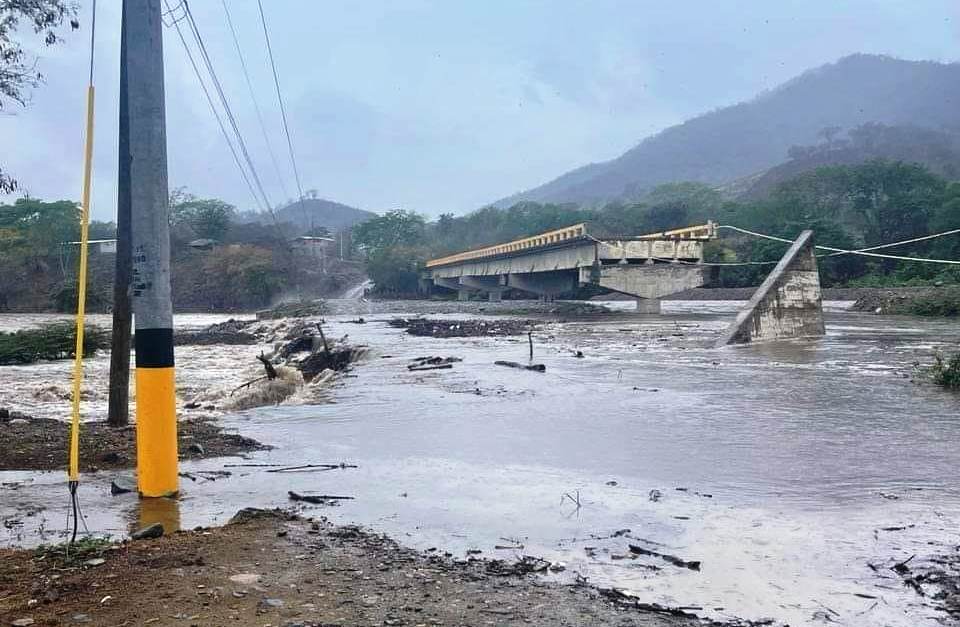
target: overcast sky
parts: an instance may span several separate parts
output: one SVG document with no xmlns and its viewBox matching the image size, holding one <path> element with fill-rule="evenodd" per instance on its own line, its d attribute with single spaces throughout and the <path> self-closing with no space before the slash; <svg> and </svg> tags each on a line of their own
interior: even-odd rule
<svg viewBox="0 0 960 627">
<path fill-rule="evenodd" d="M 319 196 L 377 212 L 400 207 L 428 213 L 465 212 L 550 179 L 574 167 L 615 157 L 644 137 L 704 111 L 746 99 L 805 70 L 857 51 L 950 62 L 960 59 L 960 3 L 955 0 L 642 1 L 486 0 L 264 0 L 304 189 L 317 189 Z M 0 115 L 0 163 L 32 195 L 47 199 L 79 197 L 90 0 L 83 0 L 83 31 L 70 34 L 66 45 L 37 51 L 47 83 L 34 91 L 28 109 L 9 104 Z M 192 0 L 191 7 L 271 201 L 276 204 L 296 193 L 254 0 L 228 0 L 287 192 L 285 196 L 269 157 L 242 75 L 220 0 Z M 184 186 L 197 195 L 221 197 L 246 210 L 253 202 L 211 114 L 174 30 L 167 28 L 165 38 L 169 170 L 171 187 Z M 99 1 L 96 72 L 98 100 L 93 214 L 98 219 L 112 219 L 115 209 L 120 0 Z"/>
</svg>

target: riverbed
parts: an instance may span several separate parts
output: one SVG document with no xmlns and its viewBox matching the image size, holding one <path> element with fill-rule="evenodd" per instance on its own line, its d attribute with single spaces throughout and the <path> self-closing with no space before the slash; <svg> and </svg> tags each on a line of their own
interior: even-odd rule
<svg viewBox="0 0 960 627">
<path fill-rule="evenodd" d="M 224 425 L 277 448 L 240 459 L 216 459 L 183 464 L 184 471 L 223 470 L 226 464 L 303 464 L 344 461 L 360 467 L 329 471 L 272 473 L 268 466 L 230 466 L 231 478 L 183 482 L 180 501 L 153 502 L 109 495 L 110 472 L 84 477 L 80 494 L 91 532 L 123 535 L 133 526 L 156 519 L 186 527 L 224 522 L 241 506 L 287 506 L 287 490 L 355 496 L 337 508 L 315 508 L 338 522 L 356 522 L 387 533 L 409 546 L 504 558 L 536 554 L 568 566 L 554 578 L 586 577 L 590 582 L 625 590 L 648 602 L 687 608 L 710 618 L 773 618 L 778 624 L 933 625 L 941 617 L 886 567 L 915 553 L 919 559 L 960 544 L 960 483 L 957 478 L 960 397 L 911 379 L 914 362 L 928 363 L 937 347 L 958 347 L 960 329 L 955 322 L 878 316 L 843 311 L 845 303 L 828 304 L 826 338 L 716 350 L 711 343 L 732 319 L 740 302 L 666 302 L 661 316 L 637 316 L 622 302 L 623 313 L 562 322 L 545 318 L 533 333 L 535 362 L 546 365 L 545 374 L 493 366 L 495 360 L 527 361 L 527 337 L 415 338 L 385 324 L 394 315 L 378 304 L 350 303 L 326 318 L 328 334 L 371 346 L 371 355 L 325 394 L 328 402 L 318 405 L 295 403 L 221 416 Z M 60 473 L 0 473 L 0 518 L 20 521 L 0 531 L 0 543 L 27 545 L 58 539 L 66 516 L 65 479 Z M 224 378 L 234 379 L 258 347 L 189 347 L 178 353 L 180 376 L 193 394 L 222 395 Z M 61 363 L 0 370 L 0 405 L 24 404 L 24 412 L 65 413 L 64 401 L 21 393 L 22 382 L 67 374 Z M 409 360 L 426 354 L 463 358 L 449 370 L 409 372 Z M 699 572 L 650 556 L 632 560 L 628 544 L 702 564 Z M 396 316 L 423 311 L 423 304 L 398 305 Z M 106 401 L 91 390 L 90 413 Z M 214 320 L 195 316 L 176 323 L 198 325 Z M 100 355 L 88 367 L 96 373 L 108 359 Z M 450 322 L 477 314 L 448 313 Z M 24 324 L 0 318 L 0 328 Z"/>
</svg>

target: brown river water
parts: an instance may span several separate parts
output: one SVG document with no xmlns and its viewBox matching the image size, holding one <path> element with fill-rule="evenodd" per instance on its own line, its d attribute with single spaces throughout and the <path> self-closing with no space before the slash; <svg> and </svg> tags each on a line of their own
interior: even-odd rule
<svg viewBox="0 0 960 627">
<path fill-rule="evenodd" d="M 183 483 L 179 501 L 138 501 L 135 496 L 110 496 L 110 479 L 130 473 L 99 473 L 82 478 L 81 501 L 92 533 L 122 536 L 139 523 L 160 519 L 186 528 L 225 522 L 240 506 L 288 506 L 287 491 L 355 496 L 340 507 L 308 507 L 306 511 L 384 531 L 410 546 L 509 559 L 528 553 L 566 564 L 568 571 L 552 576 L 569 581 L 575 572 L 602 586 L 616 586 L 649 602 L 688 607 L 709 618 L 773 618 L 780 625 L 933 625 L 943 618 L 885 567 L 916 553 L 919 561 L 960 545 L 960 449 L 960 396 L 910 380 L 913 362 L 928 363 L 935 348 L 958 349 L 960 326 L 956 322 L 875 316 L 844 311 L 842 303 L 828 303 L 826 338 L 714 350 L 711 342 L 732 319 L 740 302 L 666 302 L 662 316 L 615 315 L 560 323 L 545 321 L 534 334 L 536 362 L 546 364 L 546 374 L 493 366 L 493 360 L 527 360 L 527 338 L 415 338 L 383 323 L 393 316 L 363 302 L 344 306 L 342 315 L 327 316 L 328 334 L 371 346 L 371 355 L 321 397 L 301 398 L 277 406 L 221 416 L 226 427 L 277 447 L 242 459 L 213 459 L 183 464 L 183 470 L 222 470 L 225 464 L 302 464 L 345 461 L 360 468 L 324 472 L 268 473 L 266 467 L 229 467 L 231 478 Z M 62 473 L 0 472 L 0 518 L 19 522 L 0 528 L 0 544 L 28 546 L 61 539 L 66 521 L 66 482 Z M 258 347 L 187 347 L 178 350 L 178 377 L 185 397 L 222 398 L 242 372 L 256 373 Z M 0 406 L 21 407 L 33 415 L 65 416 L 68 363 L 0 369 Z M 109 359 L 89 359 L 85 415 L 103 415 L 106 398 L 98 390 Z M 451 370 L 407 372 L 409 359 L 426 354 L 463 357 Z M 629 543 L 703 564 L 699 573 L 652 557 L 625 559 Z M 38 323 L 40 317 L 0 316 L 0 329 Z M 201 326 L 226 316 L 181 316 L 178 326 Z M 452 321 L 477 315 L 443 314 Z M 368 324 L 349 324 L 360 313 Z M 518 543 L 523 549 L 495 549 Z"/>
</svg>

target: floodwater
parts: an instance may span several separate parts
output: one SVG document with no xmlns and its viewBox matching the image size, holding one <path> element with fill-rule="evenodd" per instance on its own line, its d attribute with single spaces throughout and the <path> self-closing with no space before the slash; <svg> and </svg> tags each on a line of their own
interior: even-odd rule
<svg viewBox="0 0 960 627">
<path fill-rule="evenodd" d="M 220 459 L 184 464 L 184 471 L 223 470 L 226 464 L 305 464 L 344 461 L 360 468 L 317 472 L 268 472 L 272 467 L 230 466 L 233 476 L 215 481 L 184 479 L 179 502 L 109 495 L 110 472 L 84 477 L 80 494 L 90 531 L 122 535 L 132 526 L 158 519 L 188 527 L 225 522 L 240 506 L 287 506 L 287 491 L 355 496 L 338 508 L 308 507 L 306 511 L 372 527 L 412 546 L 507 558 L 529 553 L 567 564 L 566 579 L 578 573 L 593 583 L 623 589 L 649 602 L 688 607 L 710 618 L 768 618 L 790 625 L 932 625 L 943 619 L 886 567 L 915 554 L 922 560 L 960 545 L 960 483 L 957 479 L 960 397 L 910 379 L 914 362 L 928 363 L 935 348 L 957 349 L 960 329 L 954 322 L 871 316 L 827 308 L 827 338 L 715 350 L 711 342 L 732 319 L 739 303 L 666 302 L 664 316 L 624 315 L 541 325 L 534 335 L 535 361 L 548 366 L 545 374 L 493 366 L 494 359 L 527 360 L 527 338 L 415 338 L 382 323 L 392 315 L 366 313 L 367 324 L 350 324 L 357 314 L 328 317 L 328 334 L 371 346 L 371 356 L 330 391 L 328 405 L 291 404 L 222 416 L 227 427 L 277 447 L 242 459 Z M 19 523 L 0 529 L 1 543 L 28 545 L 58 539 L 64 527 L 66 486 L 61 473 L 0 473 L 0 519 L 18 517 Z M 198 348 L 177 352 L 182 368 L 205 381 L 190 391 L 222 396 L 216 373 L 235 378 L 239 359 L 251 359 L 257 347 Z M 451 370 L 407 372 L 410 358 L 427 355 L 463 357 Z M 627 559 L 629 543 L 703 564 L 699 573 L 654 557 Z M 0 373 L 0 405 L 16 400 L 10 375 Z M 31 381 L 50 364 L 20 369 L 17 376 Z M 522 544 L 523 550 L 494 548 Z"/>
</svg>

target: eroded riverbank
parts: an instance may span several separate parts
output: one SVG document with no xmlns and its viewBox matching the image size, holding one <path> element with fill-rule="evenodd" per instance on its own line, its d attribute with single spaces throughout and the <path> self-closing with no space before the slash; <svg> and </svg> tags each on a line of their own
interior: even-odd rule
<svg viewBox="0 0 960 627">
<path fill-rule="evenodd" d="M 391 316 L 360 306 L 327 318 L 330 334 L 372 347 L 366 362 L 330 390 L 326 405 L 288 405 L 222 416 L 225 427 L 276 447 L 245 460 L 208 460 L 184 463 L 184 470 L 221 470 L 234 463 L 294 465 L 346 461 L 360 468 L 318 472 L 268 473 L 269 467 L 232 468 L 229 480 L 186 482 L 176 514 L 180 526 L 222 523 L 241 505 L 286 506 L 288 490 L 356 496 L 329 514 L 335 521 L 365 524 L 416 548 L 440 547 L 457 555 L 513 556 L 503 539 L 520 540 L 528 553 L 561 562 L 596 584 L 626 589 L 646 602 L 704 608 L 697 613 L 719 619 L 768 617 L 794 625 L 823 623 L 822 612 L 847 625 L 934 625 L 944 617 L 888 568 L 915 553 L 918 561 L 955 548 L 960 518 L 960 490 L 955 482 L 956 396 L 909 381 L 913 362 L 927 360 L 934 349 L 960 340 L 955 324 L 830 312 L 827 339 L 715 351 L 711 341 L 737 309 L 730 303 L 667 303 L 665 316 L 638 317 L 628 312 L 560 324 L 546 318 L 534 338 L 536 361 L 546 364 L 546 374 L 494 367 L 494 360 L 527 360 L 527 337 L 421 338 L 387 326 Z M 5 473 L 2 482 L 21 486 L 3 491 L 3 515 L 18 515 L 23 524 L 5 532 L 7 542 L 36 543 L 41 525 L 49 542 L 62 522 L 63 479 L 59 474 Z M 141 518 L 138 500 L 110 497 L 108 473 L 85 477 L 81 490 L 90 528 L 122 536 Z M 194 358 L 194 368 L 228 373 L 245 346 Z M 422 355 L 456 356 L 464 360 L 443 371 L 409 372 L 407 365 Z M 677 567 L 656 556 L 629 557 L 629 544 L 703 564 L 700 571 Z M 45 509 L 29 518 L 22 513 L 42 505 Z M 613 535 L 624 528 L 640 540 Z M 446 317 L 477 317 L 476 310 Z"/>
</svg>

